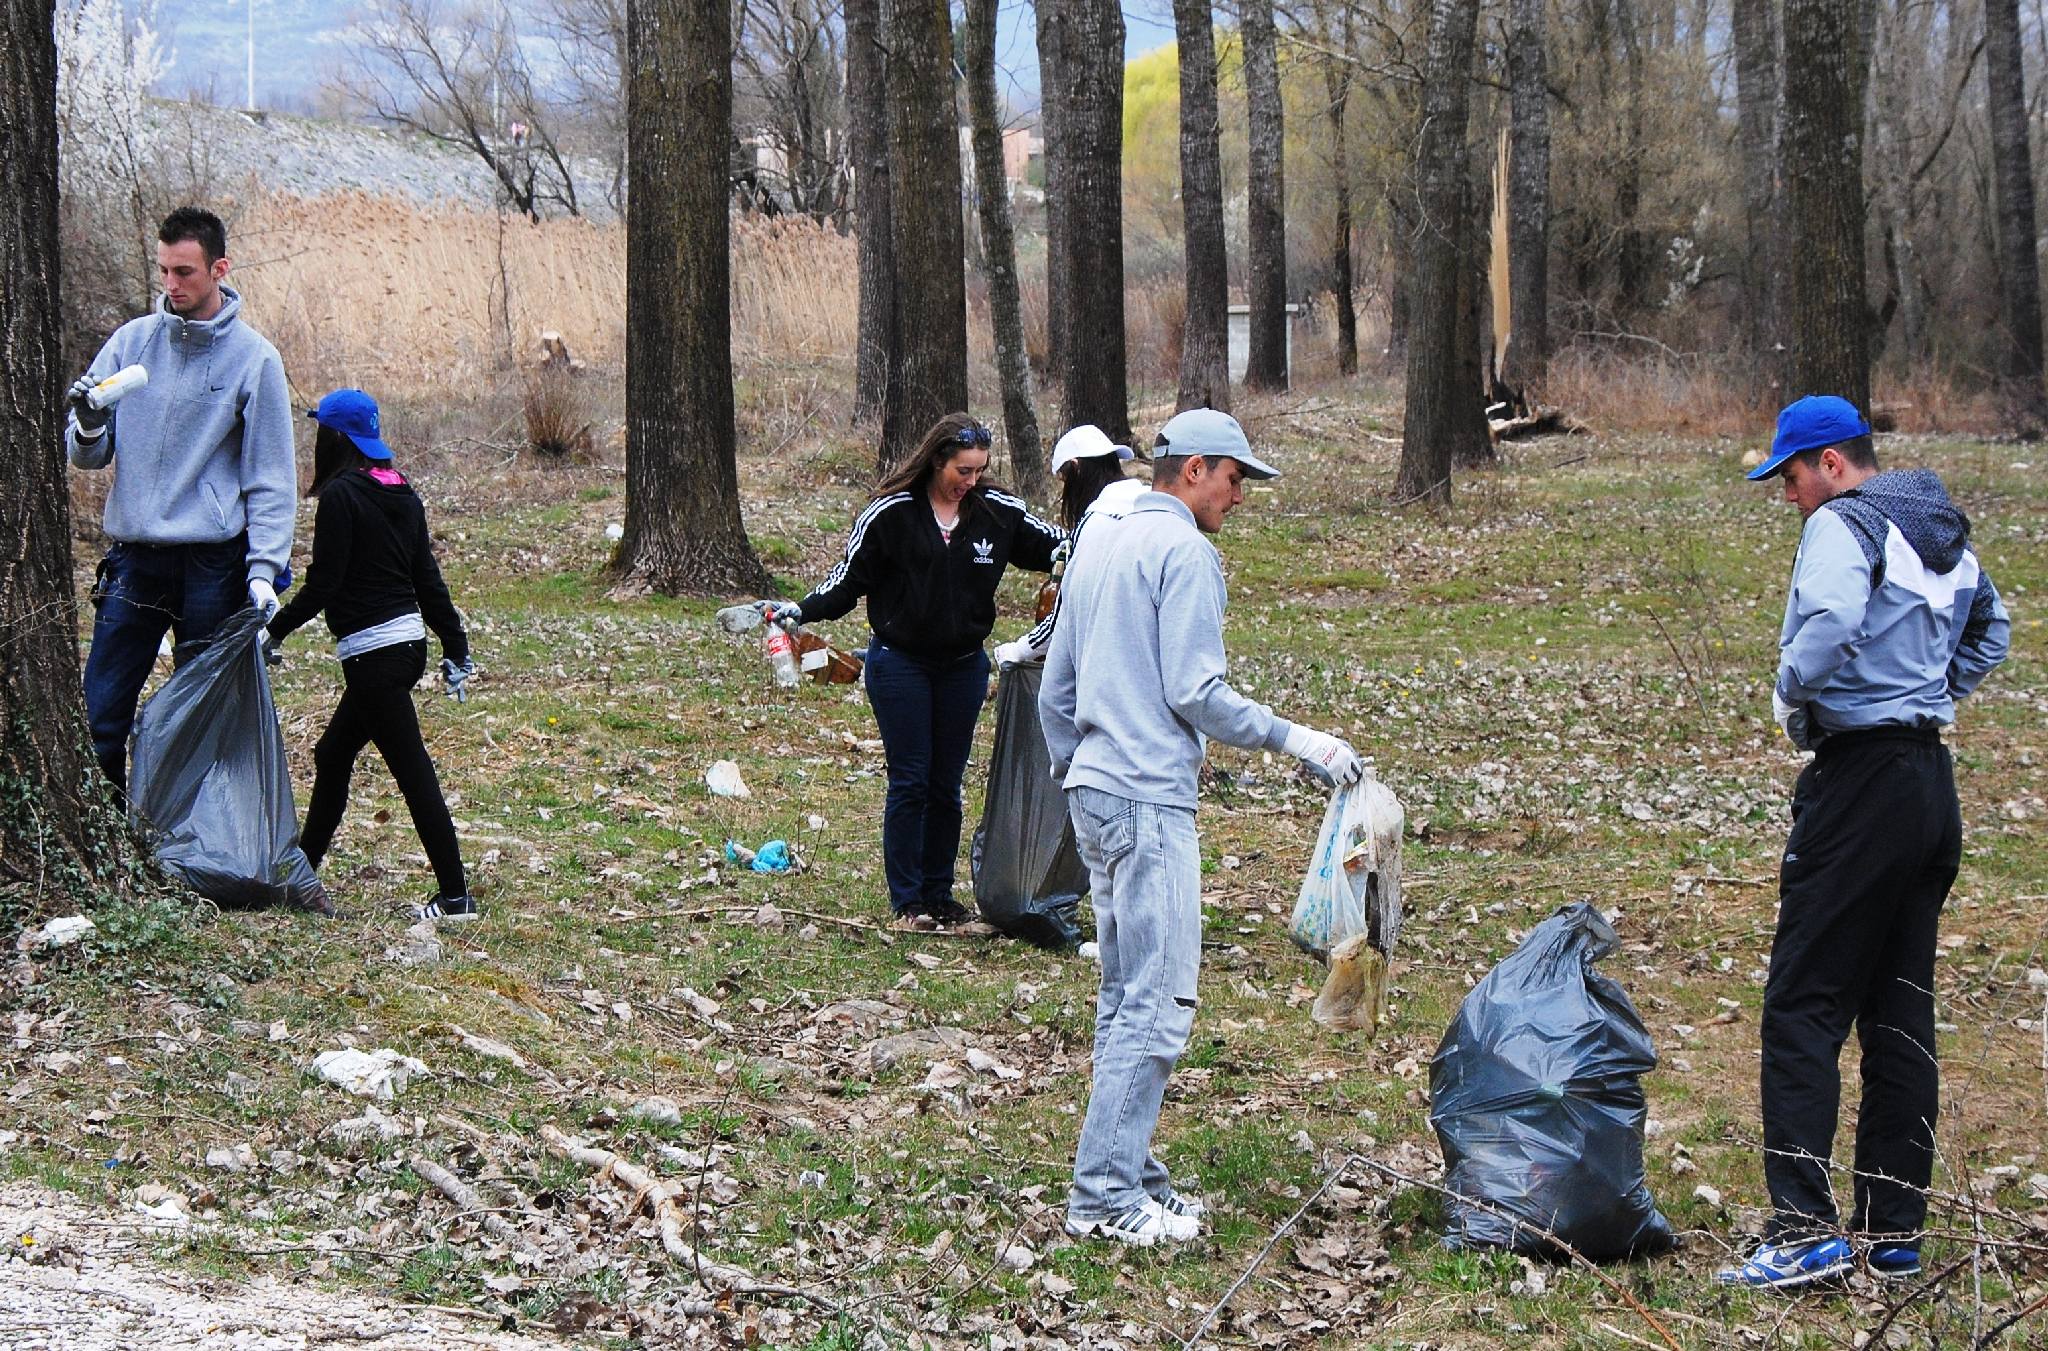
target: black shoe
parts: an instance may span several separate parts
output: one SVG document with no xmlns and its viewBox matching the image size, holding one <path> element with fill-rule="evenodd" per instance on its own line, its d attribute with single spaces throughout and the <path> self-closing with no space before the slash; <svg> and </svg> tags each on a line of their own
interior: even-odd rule
<svg viewBox="0 0 2048 1351">
<path fill-rule="evenodd" d="M 972 921 L 976 916 L 976 912 L 967 909 L 949 898 L 941 901 L 925 902 L 920 911 L 931 918 L 934 923 L 942 927 L 950 927 Z"/>
<path fill-rule="evenodd" d="M 480 919 L 480 910 L 473 898 L 466 894 L 450 897 L 437 895 L 414 910 L 415 920 L 459 922 Z"/>
</svg>

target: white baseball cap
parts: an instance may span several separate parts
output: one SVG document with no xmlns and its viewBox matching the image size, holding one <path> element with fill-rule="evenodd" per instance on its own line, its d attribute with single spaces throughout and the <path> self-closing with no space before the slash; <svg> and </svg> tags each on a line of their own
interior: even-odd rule
<svg viewBox="0 0 2048 1351">
<path fill-rule="evenodd" d="M 1056 441 L 1051 460 L 1051 472 L 1056 475 L 1067 464 L 1075 459 L 1114 455 L 1121 461 L 1129 461 L 1134 457 L 1131 448 L 1113 443 L 1100 428 L 1092 424 L 1081 424 L 1070 429 Z"/>
<path fill-rule="evenodd" d="M 1158 432 L 1154 446 L 1155 456 L 1181 456 L 1200 455 L 1230 458 L 1238 461 L 1246 478 L 1260 480 L 1279 477 L 1279 471 L 1254 455 L 1240 424 L 1229 414 L 1205 407 L 1178 412 Z"/>
</svg>

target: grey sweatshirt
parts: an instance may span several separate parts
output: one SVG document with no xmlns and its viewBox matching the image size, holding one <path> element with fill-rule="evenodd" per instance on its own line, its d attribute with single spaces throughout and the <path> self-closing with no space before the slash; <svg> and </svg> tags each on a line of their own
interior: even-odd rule
<svg viewBox="0 0 2048 1351">
<path fill-rule="evenodd" d="M 223 307 L 212 320 L 184 321 L 160 298 L 157 310 L 121 326 L 88 368 L 95 380 L 138 362 L 149 370 L 149 384 L 116 404 L 106 434 L 95 440 L 80 440 L 75 420 L 67 421 L 66 442 L 71 463 L 85 470 L 117 463 L 103 518 L 106 531 L 115 541 L 153 545 L 217 543 L 248 533 L 247 576 L 273 582 L 288 562 L 293 534 L 297 480 L 291 411 L 281 359 L 272 345 L 239 319 L 240 295 L 223 286 Z"/>
<path fill-rule="evenodd" d="M 1228 685 L 1222 631 L 1227 595 L 1219 556 L 1182 502 L 1167 494 L 1149 492 L 1138 498 L 1116 528 L 1090 534 L 1069 564 L 1038 703 L 1054 775 L 1067 789 L 1086 786 L 1134 800 L 1192 810 L 1207 738 L 1246 748 L 1282 749 L 1292 725 Z"/>
</svg>

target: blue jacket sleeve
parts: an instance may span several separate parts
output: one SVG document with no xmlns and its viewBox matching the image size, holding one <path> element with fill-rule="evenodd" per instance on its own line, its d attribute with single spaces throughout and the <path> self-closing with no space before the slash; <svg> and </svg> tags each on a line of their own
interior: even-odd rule
<svg viewBox="0 0 2048 1351">
<path fill-rule="evenodd" d="M 1951 698 L 1959 700 L 1971 694 L 1984 677 L 2008 656 L 2010 641 L 2010 617 L 1989 575 L 1980 572 L 1969 613 L 1948 670 L 1948 687 Z"/>
<path fill-rule="evenodd" d="M 1082 737 L 1076 720 L 1078 687 L 1071 626 L 1055 629 L 1052 633 L 1039 693 L 1038 706 L 1041 728 L 1051 763 L 1051 774 L 1056 782 L 1063 782 Z"/>
<path fill-rule="evenodd" d="M 1833 511 L 1816 511 L 1808 520 L 1800 544 L 1781 643 L 1776 691 L 1788 704 L 1801 705 L 1810 702 L 1857 652 L 1871 588 L 1871 569 L 1861 547 L 1840 517 Z"/>
<path fill-rule="evenodd" d="M 117 404 L 101 436 L 86 440 L 80 437 L 75 415 L 67 411 L 65 431 L 67 453 L 71 464 L 79 469 L 92 470 L 104 468 L 113 460 L 120 405 Z M 121 368 L 124 363 L 121 354 L 122 332 L 118 330 L 102 348 L 85 373 L 96 381 L 104 379 Z"/>
<path fill-rule="evenodd" d="M 297 476 L 289 392 L 280 357 L 267 345 L 252 388 L 244 392 L 241 464 L 242 488 L 248 535 L 247 576 L 273 581 L 289 563 L 295 523 Z"/>
</svg>

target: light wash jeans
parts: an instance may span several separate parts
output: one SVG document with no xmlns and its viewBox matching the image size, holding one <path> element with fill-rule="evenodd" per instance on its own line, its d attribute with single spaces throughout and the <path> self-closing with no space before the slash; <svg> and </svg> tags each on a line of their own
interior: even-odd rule
<svg viewBox="0 0 2048 1351">
<path fill-rule="evenodd" d="M 1169 1076 L 1187 1043 L 1195 1015 L 1201 938 L 1199 850 L 1193 811 L 1131 800 L 1087 786 L 1068 791 L 1068 805 L 1081 857 L 1089 869 L 1101 969 L 1093 1059 L 1092 1091 L 1078 1146 L 1068 1212 L 1077 1219 L 1103 1219 L 1170 1192 L 1168 1170 L 1149 1152 Z"/>
</svg>

